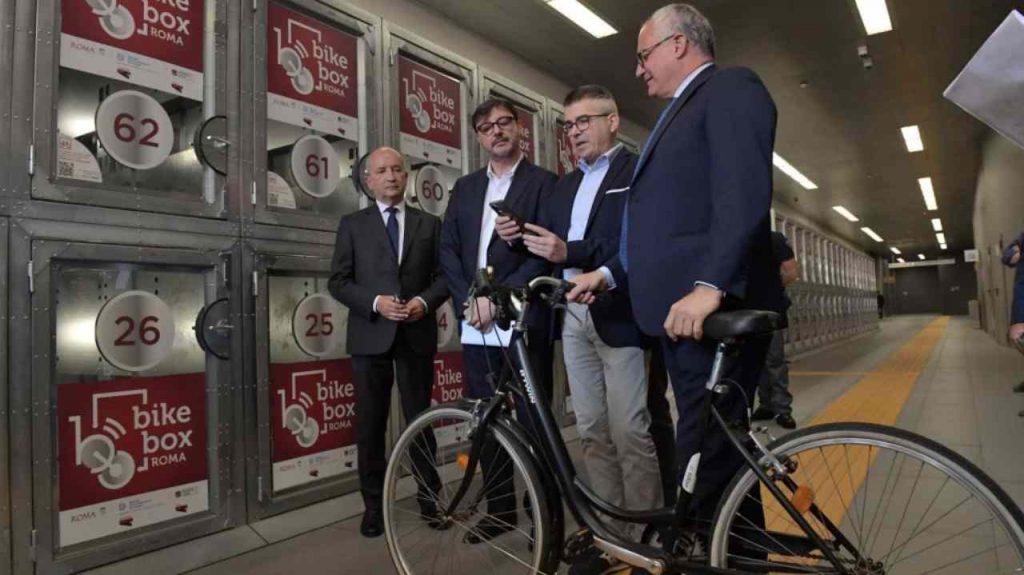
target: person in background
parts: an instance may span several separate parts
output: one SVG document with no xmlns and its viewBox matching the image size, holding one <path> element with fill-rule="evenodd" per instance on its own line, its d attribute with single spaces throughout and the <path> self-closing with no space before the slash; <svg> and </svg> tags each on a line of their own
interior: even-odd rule
<svg viewBox="0 0 1024 575">
<path fill-rule="evenodd" d="M 347 349 L 352 358 L 352 377 L 356 388 L 358 469 L 365 510 L 360 529 L 364 537 L 377 537 L 383 533 L 383 484 L 387 465 L 385 440 L 393 381 L 397 381 L 404 417 L 410 421 L 429 406 L 434 376 L 433 360 L 438 346 L 434 312 L 449 298 L 445 280 L 440 271 L 438 256 L 442 226 L 438 217 L 405 205 L 404 194 L 408 177 L 402 155 L 392 148 L 382 147 L 372 152 L 367 159 L 365 179 L 376 200 L 371 206 L 341 218 L 337 232 L 329 288 L 331 295 L 348 308 Z M 439 511 L 434 503 L 441 485 L 433 460 L 436 447 L 433 434 L 427 431 L 419 448 L 413 451 L 414 466 L 425 471 L 417 478 L 420 515 L 433 528 L 440 528 Z"/>
<path fill-rule="evenodd" d="M 1024 345 L 1021 340 L 1024 335 L 1024 276 L 1018 266 L 1021 258 L 1021 251 L 1024 244 L 1024 232 L 1004 249 L 1001 260 L 1004 265 L 1015 269 L 1013 299 L 1010 322 L 1009 339 L 1021 350 Z M 1024 393 L 1024 380 L 1013 386 L 1013 392 Z M 1023 417 L 1024 412 L 1020 412 Z"/>
<path fill-rule="evenodd" d="M 788 325 L 787 312 L 792 303 L 784 291 L 781 301 L 783 307 L 777 311 L 782 315 L 782 328 L 774 333 L 767 353 L 765 367 L 762 372 L 758 387 L 759 406 L 752 414 L 753 421 L 774 419 L 779 426 L 785 429 L 795 429 L 796 423 L 792 416 L 792 395 L 789 390 L 789 375 L 788 362 L 785 357 L 785 329 Z M 772 231 L 772 251 L 774 259 L 778 265 L 783 290 L 798 280 L 799 272 L 795 254 L 785 236 L 777 231 Z"/>
<path fill-rule="evenodd" d="M 878 292 L 876 298 L 878 317 L 879 319 L 883 319 L 884 317 L 885 299 L 884 295 L 880 292 Z"/>
</svg>

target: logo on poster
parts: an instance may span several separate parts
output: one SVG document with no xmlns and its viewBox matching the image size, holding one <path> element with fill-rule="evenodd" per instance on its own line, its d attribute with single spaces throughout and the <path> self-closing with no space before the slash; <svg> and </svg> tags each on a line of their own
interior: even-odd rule
<svg viewBox="0 0 1024 575">
<path fill-rule="evenodd" d="M 414 119 L 417 130 L 425 134 L 429 132 L 431 128 L 449 134 L 455 132 L 456 108 L 456 102 L 454 98 L 438 88 L 437 83 L 435 79 L 415 69 L 412 72 L 411 84 L 408 78 L 402 78 L 405 94 L 405 106 Z M 426 107 L 429 102 L 432 113 Z"/>
<path fill-rule="evenodd" d="M 92 430 L 98 432 L 82 438 L 82 416 L 69 416 L 68 421 L 74 425 L 75 437 L 75 464 L 87 467 L 92 474 L 97 476 L 99 484 L 108 490 L 117 490 L 127 485 L 134 476 L 136 471 L 143 472 L 154 468 L 186 463 L 188 459 L 184 450 L 192 447 L 192 430 L 163 432 L 169 427 L 177 427 L 190 423 L 192 418 L 192 409 L 186 405 L 173 406 L 163 402 L 149 403 L 148 391 L 144 388 L 124 391 L 96 394 L 92 396 L 91 422 Z M 130 452 L 117 450 L 115 443 L 129 433 L 123 423 L 115 418 L 102 416 L 100 406 L 102 400 L 109 398 L 119 398 L 136 396 L 139 402 L 130 407 L 130 423 L 133 432 L 141 434 L 142 446 L 142 464 L 138 465 Z"/>
<path fill-rule="evenodd" d="M 351 428 L 355 416 L 356 404 L 351 401 L 344 403 L 336 403 L 340 400 L 349 400 L 355 397 L 354 384 L 350 382 L 342 383 L 336 380 L 329 380 L 325 369 L 297 372 L 291 375 L 290 393 L 284 389 L 276 390 L 281 399 L 281 425 L 291 433 L 301 447 L 308 448 L 315 444 L 321 433 L 332 432 Z M 320 423 L 309 414 L 315 402 L 321 403 Z M 306 384 L 306 389 L 299 389 L 302 383 Z M 313 382 L 313 388 L 309 389 L 309 382 Z M 312 396 L 306 391 L 312 391 Z"/>
<path fill-rule="evenodd" d="M 191 20 L 181 14 L 188 14 L 190 0 L 141 0 L 143 22 L 139 28 L 135 18 L 127 8 L 118 4 L 117 0 L 86 0 L 104 32 L 113 38 L 123 40 L 130 38 L 133 34 L 150 37 L 179 46 L 184 46 L 190 34 L 189 27 Z"/>
<path fill-rule="evenodd" d="M 321 31 L 288 17 L 287 22 L 286 39 L 282 40 L 282 29 L 277 26 L 273 26 L 277 48 L 277 62 L 287 73 L 295 90 L 301 94 L 308 95 L 315 90 L 344 97 L 350 86 L 350 62 L 348 56 L 337 52 L 334 46 L 323 42 Z M 298 37 L 298 30 L 302 30 L 309 34 L 310 50 Z M 304 61 L 312 55 L 316 68 L 315 74 L 305 67 Z"/>
<path fill-rule="evenodd" d="M 455 401 L 463 398 L 463 374 L 461 370 L 458 366 L 453 367 L 447 362 L 444 357 L 434 360 L 435 372 L 435 383 L 431 403 L 433 405 Z"/>
</svg>

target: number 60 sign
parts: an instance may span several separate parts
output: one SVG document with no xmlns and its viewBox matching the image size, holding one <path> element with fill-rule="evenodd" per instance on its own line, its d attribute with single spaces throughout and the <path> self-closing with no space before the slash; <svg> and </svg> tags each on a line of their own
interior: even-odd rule
<svg viewBox="0 0 1024 575">
<path fill-rule="evenodd" d="M 162 164 L 170 154 L 174 139 L 174 132 L 170 118 L 159 102 L 147 94 L 132 90 L 121 90 L 107 97 L 98 108 L 95 121 L 97 134 L 104 149 L 118 162 L 128 167 L 140 170 L 152 169 Z"/>
<path fill-rule="evenodd" d="M 173 314 L 168 305 L 159 297 L 149 292 L 134 290 L 121 293 L 104 304 L 97 316 L 95 327 L 95 337 L 97 346 L 104 359 L 114 366 L 125 371 L 138 372 L 155 367 L 169 355 L 174 345 L 175 329 Z"/>
</svg>

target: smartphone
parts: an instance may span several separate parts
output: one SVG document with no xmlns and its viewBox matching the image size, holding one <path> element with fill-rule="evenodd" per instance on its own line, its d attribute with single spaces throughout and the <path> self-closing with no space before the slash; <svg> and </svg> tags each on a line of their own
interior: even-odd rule
<svg viewBox="0 0 1024 575">
<path fill-rule="evenodd" d="M 523 218 L 509 207 L 503 199 L 489 203 L 490 206 L 498 215 L 508 217 L 515 221 L 518 225 L 521 233 L 526 234 L 534 235 L 533 232 L 528 231 L 525 227 L 525 223 Z"/>
</svg>

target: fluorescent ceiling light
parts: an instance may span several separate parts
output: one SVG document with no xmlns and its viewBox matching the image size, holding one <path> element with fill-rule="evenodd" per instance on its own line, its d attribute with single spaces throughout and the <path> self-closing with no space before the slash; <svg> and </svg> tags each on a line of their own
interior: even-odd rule
<svg viewBox="0 0 1024 575">
<path fill-rule="evenodd" d="M 946 241 L 944 233 L 936 233 L 936 238 L 939 244 L 944 244 L 947 242 Z"/>
<path fill-rule="evenodd" d="M 920 260 L 924 260 L 926 259 L 924 254 L 918 254 L 919 261 Z"/>
<path fill-rule="evenodd" d="M 617 30 L 610 25 L 585 6 L 576 0 L 547 0 L 548 5 L 559 12 L 573 23 L 583 29 L 596 38 L 603 38 L 617 33 Z"/>
<path fill-rule="evenodd" d="M 773 162 L 774 166 L 808 190 L 813 190 L 819 188 L 816 184 L 810 180 L 784 159 L 776 153 L 773 152 Z"/>
<path fill-rule="evenodd" d="M 924 201 L 928 210 L 933 211 L 938 209 L 931 178 L 929 176 L 924 178 L 919 178 L 918 181 Z"/>
<path fill-rule="evenodd" d="M 901 255 L 901 252 L 898 248 L 894 247 L 890 247 L 891 252 L 896 255 Z"/>
<path fill-rule="evenodd" d="M 872 35 L 885 32 L 892 30 L 892 24 L 885 0 L 856 0 L 856 4 L 866 31 L 867 35 Z"/>
<path fill-rule="evenodd" d="M 941 250 L 946 250 L 947 248 L 947 244 L 943 243 L 939 245 Z"/>
<path fill-rule="evenodd" d="M 918 152 L 924 149 L 923 141 L 921 137 L 919 129 L 917 125 L 913 125 L 909 126 L 901 127 L 901 132 L 905 142 L 908 152 Z"/>
<path fill-rule="evenodd" d="M 930 220 L 934 230 L 934 231 L 939 232 L 943 231 L 942 223 L 940 218 L 934 218 Z"/>
<path fill-rule="evenodd" d="M 901 257 L 896 259 L 900 263 L 906 263 L 905 259 Z"/>
<path fill-rule="evenodd" d="M 832 209 L 838 213 L 851 222 L 858 222 L 859 220 L 858 218 L 843 206 L 833 206 Z"/>
<path fill-rule="evenodd" d="M 870 228 L 868 227 L 861 227 L 861 231 L 876 241 L 880 243 L 884 241 L 881 237 Z"/>
</svg>

